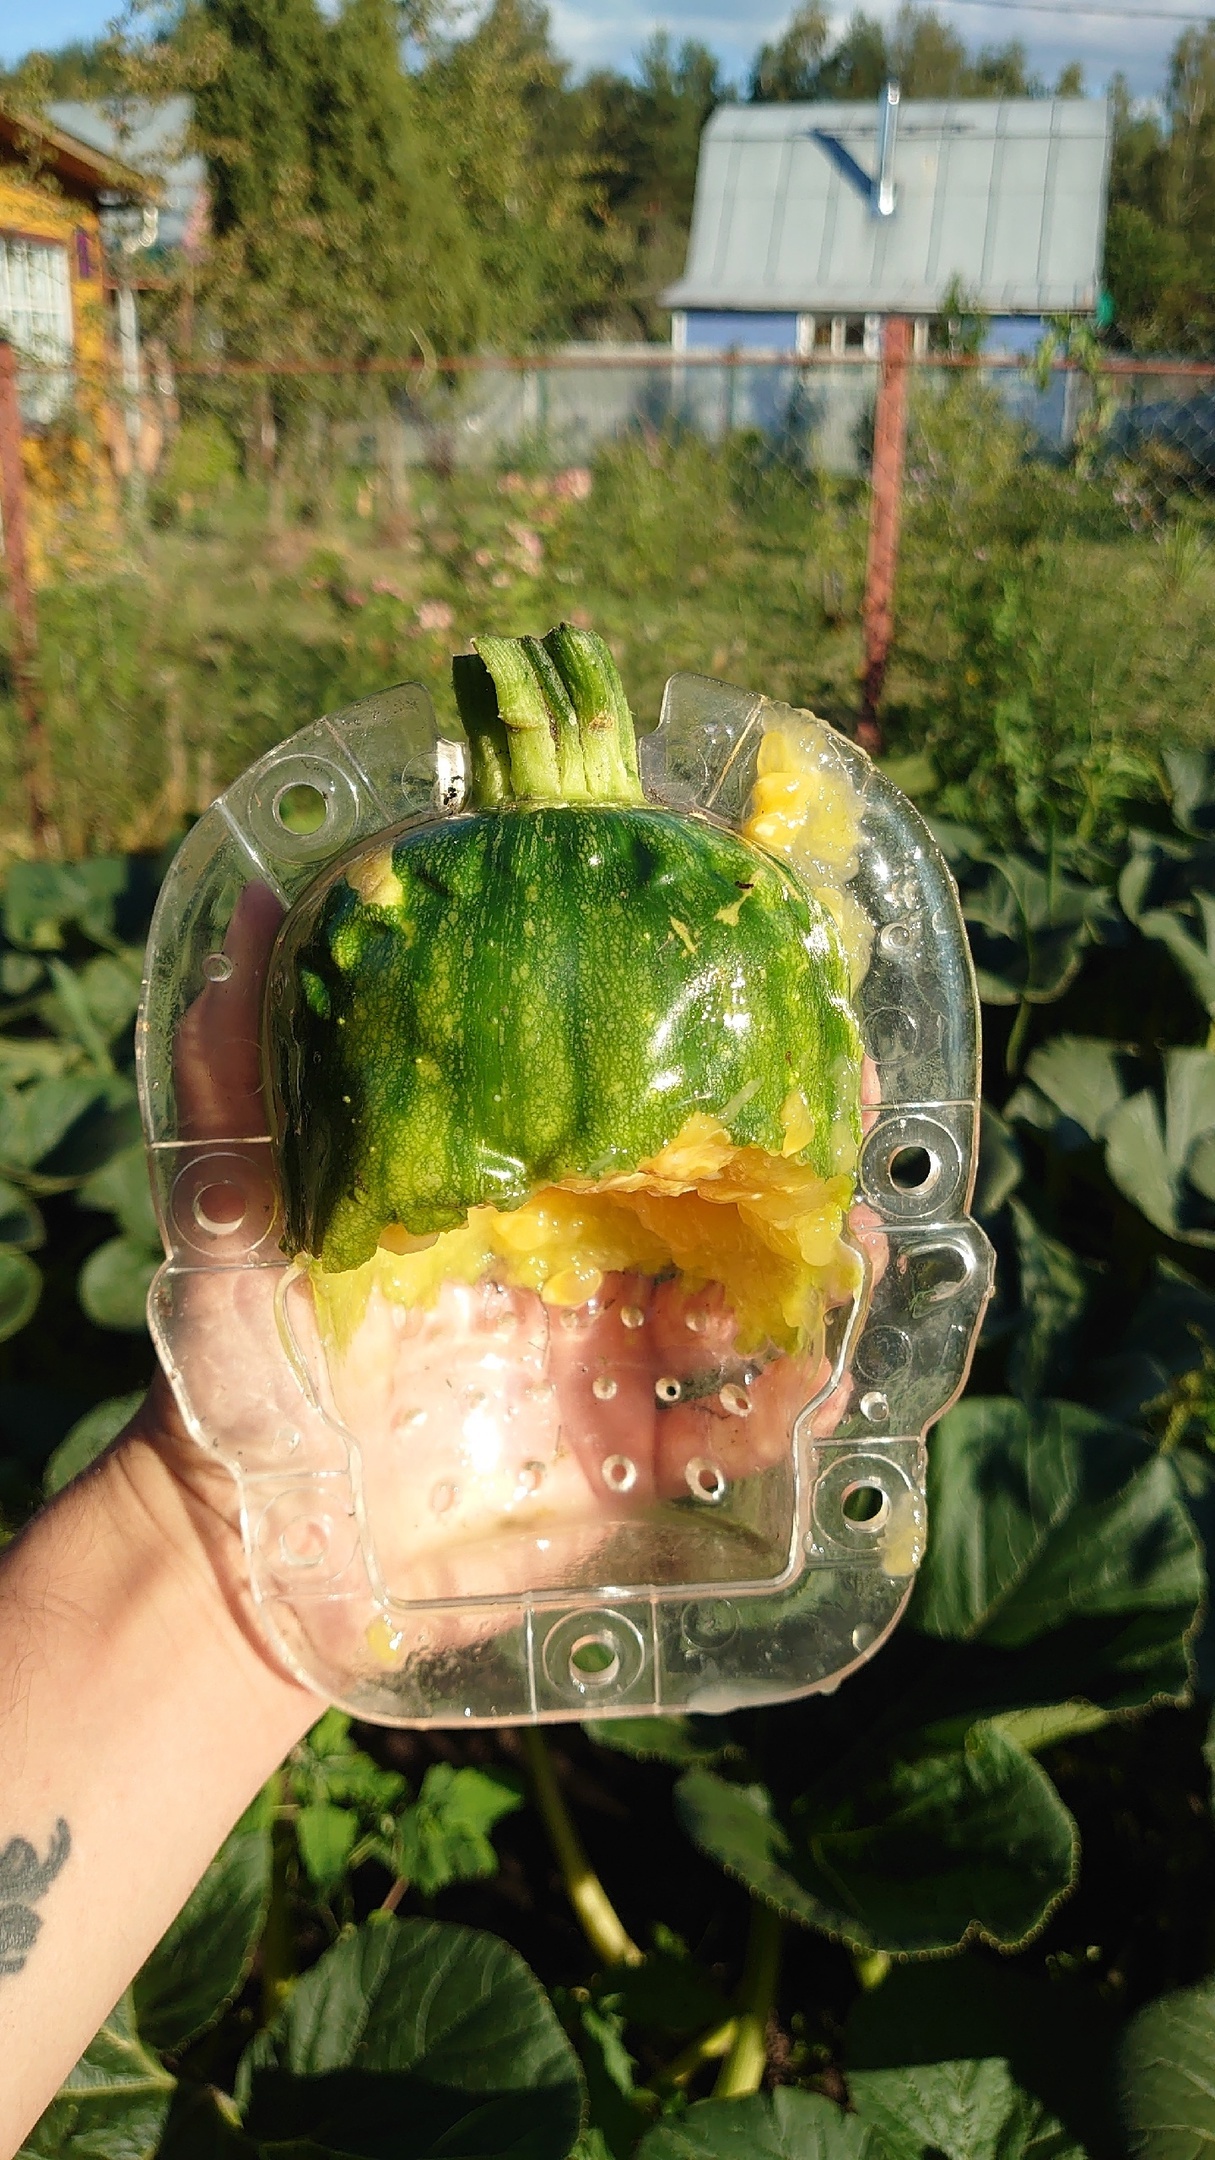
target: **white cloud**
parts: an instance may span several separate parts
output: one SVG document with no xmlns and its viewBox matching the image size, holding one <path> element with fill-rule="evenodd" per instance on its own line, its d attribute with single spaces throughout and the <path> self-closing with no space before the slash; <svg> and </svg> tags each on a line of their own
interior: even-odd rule
<svg viewBox="0 0 1215 2160">
<path fill-rule="evenodd" d="M 727 76 L 743 81 L 757 45 L 779 32 L 791 8 L 764 0 L 669 0 L 652 8 L 640 0 L 551 0 L 555 39 L 580 72 L 594 66 L 628 67 L 654 30 L 665 26 L 676 40 L 696 37 L 720 54 Z M 1064 0 L 1053 14 L 960 4 L 958 0 L 937 0 L 942 12 L 971 46 L 1004 43 L 1015 36 L 1026 44 L 1032 65 L 1048 80 L 1071 58 L 1083 62 L 1089 91 L 1100 92 L 1116 68 L 1126 72 L 1137 95 L 1151 96 L 1160 90 L 1177 29 L 1163 21 L 1126 22 L 1072 13 Z M 19 0 L 6 6 L 0 1 L 0 60 L 10 64 L 33 46 L 52 47 L 73 38 L 100 35 L 119 0 Z M 860 0 L 869 12 L 889 19 L 897 10 L 897 0 Z M 851 8 L 843 8 L 837 18 L 841 27 Z M 1129 10 L 1135 0 L 1121 0 Z"/>
</svg>

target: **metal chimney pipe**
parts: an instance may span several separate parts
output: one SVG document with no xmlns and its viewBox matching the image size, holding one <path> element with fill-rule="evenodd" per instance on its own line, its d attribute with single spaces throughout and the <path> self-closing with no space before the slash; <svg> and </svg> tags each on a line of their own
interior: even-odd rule
<svg viewBox="0 0 1215 2160">
<path fill-rule="evenodd" d="M 895 210 L 894 161 L 900 99 L 900 87 L 897 81 L 891 80 L 886 83 L 879 102 L 878 129 L 878 172 L 871 203 L 872 213 L 881 218 L 890 218 Z"/>
</svg>

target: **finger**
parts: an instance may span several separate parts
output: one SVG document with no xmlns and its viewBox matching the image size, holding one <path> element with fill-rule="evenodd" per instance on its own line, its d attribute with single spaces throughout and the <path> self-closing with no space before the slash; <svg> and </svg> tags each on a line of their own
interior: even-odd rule
<svg viewBox="0 0 1215 2160">
<path fill-rule="evenodd" d="M 179 1136 L 186 1139 L 262 1137 L 269 1127 L 262 1095 L 260 1037 L 262 996 L 270 953 L 284 910 L 269 887 L 256 881 L 246 886 L 238 899 L 224 940 L 223 954 L 231 970 L 222 980 L 210 980 L 181 1020 L 175 1040 L 174 1057 Z"/>
</svg>

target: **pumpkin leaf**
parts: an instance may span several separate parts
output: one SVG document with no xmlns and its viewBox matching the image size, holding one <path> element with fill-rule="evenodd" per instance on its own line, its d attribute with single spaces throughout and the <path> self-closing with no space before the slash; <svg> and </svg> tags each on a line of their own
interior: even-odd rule
<svg viewBox="0 0 1215 2160">
<path fill-rule="evenodd" d="M 808 1788 L 778 1820 L 763 1787 L 731 1785 L 712 1771 L 690 1771 L 676 1789 L 676 1810 L 693 1840 L 777 1909 L 858 1949 L 921 1954 L 955 1949 L 972 1936 L 1011 1949 L 1037 1932 L 1073 1883 L 1079 1847 L 1075 1826 L 1045 1772 L 992 1724 L 978 1723 L 956 1737 L 925 1733 L 879 1760 L 856 1766 L 844 1785 L 828 1776 Z"/>
<path fill-rule="evenodd" d="M 850 2097 L 859 2117 L 879 2131 L 892 2160 L 920 2160 L 927 2151 L 943 2160 L 1085 2160 L 1084 2152 L 1043 2105 L 1017 2084 L 1007 2061 L 1000 2058 L 938 2062 L 897 2069 L 856 2071 L 849 2078 Z"/>
<path fill-rule="evenodd" d="M 180 2050 L 212 2025 L 240 1990 L 250 1969 L 263 1931 L 269 1902 L 271 1862 L 271 1808 L 265 1795 L 260 1795 L 229 1835 L 180 1912 L 134 1980 L 132 1996 L 140 2033 L 157 2049 Z"/>
<path fill-rule="evenodd" d="M 1196 1987 L 1168 1994 L 1141 2010 L 1129 2023 L 1121 2047 L 1118 2068 L 1118 2088 L 1131 2160 L 1215 2160 L 1215 1981 L 1208 1980 Z"/>
<path fill-rule="evenodd" d="M 680 2120 L 651 2127 L 638 2146 L 635 2160 L 892 2160 L 877 2129 L 821 2095 L 780 2086 L 773 2093 L 732 2100 L 705 2100 L 695 2103 Z"/>
<path fill-rule="evenodd" d="M 112 2012 L 21 2147 L 16 2160 L 91 2160 L 103 2153 L 107 2160 L 155 2160 L 177 2083 L 139 2036 L 129 1992 Z"/>
<path fill-rule="evenodd" d="M 275 2026 L 258 2035 L 242 2057 L 237 2090 L 250 2136 L 265 2142 L 309 2139 L 319 2148 L 372 2157 L 390 2148 L 396 2160 L 423 2160 L 460 2151 L 496 2160 L 564 2160 L 580 2128 L 584 2095 L 576 2057 L 541 1986 L 514 1950 L 494 1937 L 464 1928 L 378 1915 L 343 1937 L 299 1980 Z"/>
<path fill-rule="evenodd" d="M 1200 1551 L 1171 1467 L 1138 1434 L 1072 1402 L 1021 1404 L 1002 1397 L 963 1400 L 936 1428 L 930 1452 L 929 1513 L 934 1530 L 907 1617 L 914 1628 L 929 1637 L 1016 1653 L 1015 1668 L 1022 1706 L 1078 1697 L 1110 1709 L 1181 1697 L 1188 1684 L 1186 1640 L 1204 1592 Z"/>
</svg>

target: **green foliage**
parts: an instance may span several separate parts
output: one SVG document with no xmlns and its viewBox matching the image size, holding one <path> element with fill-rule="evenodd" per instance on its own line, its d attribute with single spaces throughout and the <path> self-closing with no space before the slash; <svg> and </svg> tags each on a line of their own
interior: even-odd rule
<svg viewBox="0 0 1215 2160">
<path fill-rule="evenodd" d="M 1209 1983 L 1164 1997 L 1141 2011 L 1126 2031 L 1119 2060 L 1119 2086 L 1132 2160 L 1207 2160 L 1215 2150 L 1215 2093 L 1210 2072 L 1215 2055 L 1215 1986 Z"/>
<path fill-rule="evenodd" d="M 1001 1261 L 972 1391 L 942 1422 L 929 1445 L 931 1538 L 907 1617 L 893 1641 L 834 1696 L 727 1718 L 608 1723 L 553 1753 L 644 1959 L 602 1971 L 578 1946 L 538 1848 L 509 1739 L 370 1735 L 329 1711 L 234 1834 L 28 2147 L 30 2154 L 143 2151 L 199 2140 L 234 2159 L 303 2143 L 316 2155 L 468 2151 L 586 2160 L 712 2160 L 742 2152 L 834 2160 L 1115 2158 L 1117 2089 L 1134 2152 L 1165 2160 L 1203 2149 L 1214 1849 L 1193 1690 L 1215 1684 L 1199 1539 L 1215 1536 L 1215 769 L 1208 753 L 1168 747 L 1143 790 L 1096 763 L 1034 846 L 1007 777 L 950 797 L 973 821 L 941 826 L 959 880 L 984 1002 L 987 1083 L 978 1207 Z M 154 1249 L 130 1113 L 129 1033 L 138 936 L 150 898 L 130 864 L 10 872 L 4 911 L 0 1206 L 7 1253 L 46 1268 L 49 1299 L 119 1241 Z M 555 572 L 579 547 L 651 669 L 631 566 L 648 559 L 673 593 L 705 549 L 725 560 L 762 498 L 771 546 L 786 544 L 790 502 L 740 459 L 726 469 L 701 445 L 635 444 L 597 468 L 591 506 L 632 536 L 617 560 L 581 510 L 529 495 Z M 132 1399 L 97 1361 L 98 1411 L 73 1427 L 45 1474 L 55 1491 L 118 1429 Z M 765 1995 L 742 1947 L 742 1906 L 786 1916 L 782 1976 Z M 30 1447 L 0 1464 L 0 1504 L 13 1525 L 33 1502 L 43 1459 Z M 733 2096 L 742 2028 L 767 2036 L 777 2090 Z M 470 1916 L 519 1939 L 549 1994 L 504 1941 L 467 1930 Z M 3 1349 L 13 1359 L 44 1339 L 38 1314 Z M 272 704 L 251 644 L 243 680 Z M 977 517 L 991 476 L 977 466 L 968 485 Z M 341 558 L 307 573 L 345 590 Z M 1031 475 L 1017 516 L 1045 514 Z M 664 489 L 679 495 L 680 519 L 663 521 Z"/>
</svg>

